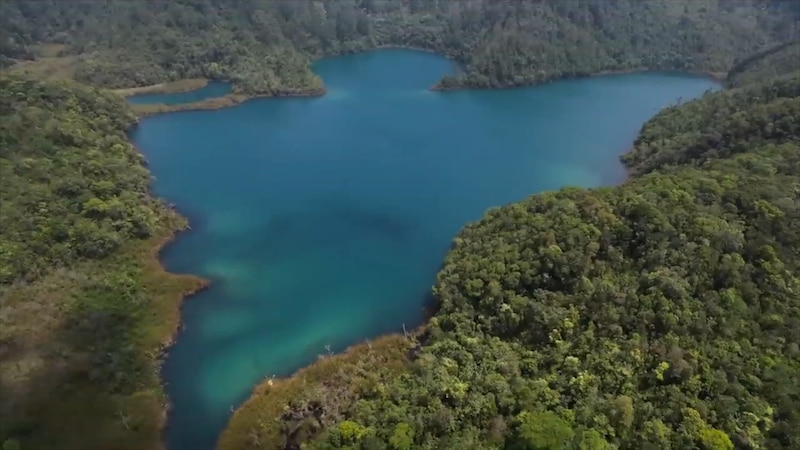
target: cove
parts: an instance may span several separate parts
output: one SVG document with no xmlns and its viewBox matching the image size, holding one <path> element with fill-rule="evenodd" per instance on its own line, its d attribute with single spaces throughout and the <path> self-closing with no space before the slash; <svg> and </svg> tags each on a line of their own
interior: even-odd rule
<svg viewBox="0 0 800 450">
<path fill-rule="evenodd" d="M 146 157 L 155 178 L 152 188 L 190 218 L 192 228 L 164 250 L 162 260 L 171 272 L 199 274 L 213 281 L 210 288 L 184 301 L 182 309 L 183 326 L 161 370 L 172 405 L 164 438 L 170 450 L 211 450 L 232 409 L 246 399 L 254 385 L 270 375 L 285 376 L 324 354 L 381 334 L 418 325 L 437 270 L 454 236 L 467 222 L 479 219 L 486 209 L 518 200 L 535 193 L 569 185 L 589 187 L 620 183 L 626 176 L 617 156 L 629 149 L 642 124 L 662 108 L 718 88 L 714 81 L 701 77 L 662 73 L 619 75 L 558 82 L 536 87 L 493 91 L 430 92 L 428 88 L 452 69 L 450 61 L 432 54 L 401 50 L 384 50 L 320 60 L 314 70 L 324 79 L 329 94 L 318 98 L 257 99 L 223 110 L 180 112 L 144 118 L 132 137 Z"/>
<path fill-rule="evenodd" d="M 229 82 L 214 81 L 210 81 L 207 85 L 201 88 L 185 92 L 162 94 L 141 94 L 128 97 L 127 101 L 132 104 L 159 104 L 172 105 L 190 103 L 225 96 L 231 92 L 231 86 Z"/>
</svg>

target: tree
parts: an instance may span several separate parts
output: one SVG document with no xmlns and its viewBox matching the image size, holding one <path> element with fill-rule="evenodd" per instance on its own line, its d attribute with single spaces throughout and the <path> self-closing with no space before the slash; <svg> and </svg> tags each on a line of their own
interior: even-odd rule
<svg viewBox="0 0 800 450">
<path fill-rule="evenodd" d="M 701 429 L 699 436 L 700 445 L 705 450 L 733 450 L 734 447 L 732 442 L 726 434 L 720 430 L 710 428 Z"/>
<path fill-rule="evenodd" d="M 389 442 L 393 449 L 398 450 L 411 450 L 413 443 L 413 432 L 408 424 L 404 423 L 400 423 L 395 428 Z"/>
<path fill-rule="evenodd" d="M 562 419 L 552 412 L 530 412 L 526 411 L 521 413 L 517 416 L 517 426 L 518 448 L 522 449 L 537 450 L 560 450 L 566 448 L 573 438 L 575 433 L 567 422 Z"/>
</svg>

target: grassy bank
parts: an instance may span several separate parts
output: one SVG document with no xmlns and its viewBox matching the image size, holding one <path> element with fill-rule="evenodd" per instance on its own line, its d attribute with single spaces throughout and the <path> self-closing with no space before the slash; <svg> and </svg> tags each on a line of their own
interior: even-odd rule
<svg viewBox="0 0 800 450">
<path fill-rule="evenodd" d="M 190 78 L 173 82 L 154 84 L 149 86 L 114 89 L 113 92 L 124 97 L 147 94 L 170 94 L 187 92 L 203 88 L 208 85 L 209 80 L 202 78 Z"/>
<path fill-rule="evenodd" d="M 0 177 L 5 185 L 0 194 L 0 341 L 0 442 L 8 448 L 82 450 L 123 450 L 160 449 L 166 405 L 159 374 L 162 355 L 178 328 L 181 299 L 206 285 L 200 278 L 166 273 L 157 259 L 161 248 L 188 225 L 185 219 L 148 194 L 150 177 L 137 150 L 128 142 L 126 132 L 136 121 L 119 96 L 67 82 L 49 83 L 2 75 L 0 79 L 1 142 Z"/>
<path fill-rule="evenodd" d="M 173 214 L 168 223 L 151 239 L 129 244 L 102 261 L 88 261 L 66 269 L 56 270 L 34 283 L 20 283 L 0 288 L 2 311 L 0 315 L 0 359 L 3 367 L 0 418 L 0 440 L 19 440 L 24 448 L 56 448 L 68 450 L 160 449 L 166 409 L 159 373 L 162 354 L 176 333 L 180 318 L 180 304 L 183 298 L 203 288 L 206 282 L 193 276 L 168 274 L 158 262 L 158 251 L 186 222 Z M 106 325 L 91 322 L 107 320 Z"/>
<path fill-rule="evenodd" d="M 219 441 L 218 450 L 231 450 L 249 448 L 283 448 L 292 443 L 299 444 L 320 430 L 342 419 L 334 406 L 342 411 L 367 391 L 380 391 L 387 380 L 408 369 L 408 353 L 414 346 L 404 335 L 386 335 L 373 341 L 351 347 L 341 354 L 320 357 L 318 361 L 285 379 L 267 379 L 257 386 L 249 400 L 237 409 Z M 322 411 L 326 411 L 324 418 L 318 414 Z"/>
<path fill-rule="evenodd" d="M 213 98 L 191 103 L 166 105 L 167 104 L 144 104 L 130 105 L 132 111 L 140 117 L 183 111 L 215 110 L 234 106 L 252 99 L 263 98 L 309 97 L 321 96 L 325 94 L 325 89 L 315 89 L 306 91 L 288 92 L 273 94 L 250 95 L 244 94 L 229 94 L 221 97 Z"/>
</svg>

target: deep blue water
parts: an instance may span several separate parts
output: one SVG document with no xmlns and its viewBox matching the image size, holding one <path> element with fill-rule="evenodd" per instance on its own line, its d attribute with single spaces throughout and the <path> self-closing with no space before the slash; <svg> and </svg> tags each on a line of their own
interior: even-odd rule
<svg viewBox="0 0 800 450">
<path fill-rule="evenodd" d="M 225 96 L 231 92 L 231 86 L 229 82 L 210 81 L 207 85 L 199 89 L 179 93 L 163 94 L 144 94 L 131 96 L 127 98 L 128 102 L 132 104 L 166 104 L 168 105 L 190 103 Z"/>
<path fill-rule="evenodd" d="M 153 188 L 191 218 L 193 228 L 164 251 L 163 260 L 171 271 L 198 274 L 214 280 L 211 288 L 184 302 L 182 329 L 162 371 L 173 406 L 165 436 L 170 450 L 211 450 L 230 413 L 266 375 L 287 375 L 314 360 L 329 345 L 335 351 L 366 338 L 420 323 L 421 308 L 452 238 L 466 222 L 478 219 L 486 209 L 567 185 L 595 186 L 619 183 L 625 176 L 617 157 L 629 148 L 642 124 L 659 109 L 718 87 L 707 78 L 655 73 L 613 76 L 559 82 L 537 87 L 497 91 L 430 92 L 427 88 L 453 68 L 446 59 L 418 51 L 388 50 L 322 60 L 314 67 L 327 84 L 328 95 L 318 98 L 261 99 L 223 110 L 173 113 L 144 119 L 134 137 L 157 178 Z"/>
</svg>

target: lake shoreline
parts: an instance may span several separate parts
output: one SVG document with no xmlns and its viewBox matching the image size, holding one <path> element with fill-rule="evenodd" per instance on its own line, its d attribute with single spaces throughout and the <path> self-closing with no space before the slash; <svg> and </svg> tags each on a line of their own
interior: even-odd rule
<svg viewBox="0 0 800 450">
<path fill-rule="evenodd" d="M 164 104 L 130 105 L 131 109 L 140 117 L 145 117 L 177 112 L 218 110 L 236 106 L 252 100 L 261 99 L 300 98 L 305 97 L 312 98 L 325 96 L 327 92 L 326 87 L 302 91 L 259 94 L 228 94 L 224 96 L 190 103 L 168 105 Z M 561 81 L 643 73 L 661 72 L 647 69 L 631 69 L 627 70 L 607 71 L 594 74 L 575 76 L 562 76 L 547 80 L 495 86 L 468 86 L 464 85 L 444 87 L 438 82 L 427 89 L 432 92 L 449 92 L 473 90 L 508 90 L 540 86 Z M 726 77 L 719 72 L 689 71 L 685 72 L 673 71 L 677 74 L 700 76 L 705 77 L 725 86 Z M 389 46 L 380 49 L 406 49 L 435 54 L 439 53 L 429 50 Z M 152 93 L 179 93 L 188 91 L 173 91 L 171 92 L 149 92 Z M 146 87 L 130 89 L 149 89 L 160 85 L 155 85 Z M 205 80 L 207 85 L 210 80 Z"/>
<path fill-rule="evenodd" d="M 211 285 L 211 280 L 192 274 L 176 274 L 169 271 L 164 265 L 162 261 L 161 255 L 165 248 L 176 240 L 183 233 L 191 230 L 187 220 L 184 227 L 179 229 L 174 229 L 171 233 L 160 240 L 157 243 L 152 249 L 152 263 L 158 266 L 157 270 L 172 277 L 179 277 L 193 281 L 193 286 L 182 293 L 176 305 L 176 313 L 177 319 L 173 324 L 171 332 L 162 342 L 158 355 L 159 366 L 158 368 L 160 372 L 171 347 L 175 342 L 179 332 L 184 325 L 181 316 L 181 309 L 184 301 L 195 295 L 208 289 Z M 171 408 L 171 403 L 168 398 L 165 405 L 164 418 L 160 428 L 165 430 L 166 422 L 166 418 Z M 173 213 L 183 218 L 178 212 L 173 210 Z"/>
<path fill-rule="evenodd" d="M 189 78 L 170 82 L 159 83 L 152 85 L 137 87 L 114 89 L 111 91 L 126 98 L 138 95 L 151 94 L 172 94 L 188 92 L 206 87 L 212 81 L 204 78 Z"/>
<path fill-rule="evenodd" d="M 323 97 L 327 92 L 325 88 L 321 88 L 308 91 L 291 92 L 272 94 L 255 94 L 251 95 L 241 94 L 228 94 L 224 96 L 196 102 L 170 105 L 162 104 L 134 105 L 130 105 L 131 109 L 140 117 L 145 117 L 176 112 L 191 111 L 203 111 L 223 109 L 239 105 L 248 101 L 263 98 L 287 98 L 310 97 Z"/>
<path fill-rule="evenodd" d="M 183 226 L 179 228 L 172 227 L 171 231 L 156 242 L 150 249 L 149 261 L 144 262 L 154 275 L 161 277 L 186 280 L 190 283 L 171 303 L 169 324 L 170 332 L 162 340 L 157 352 L 156 359 L 160 382 L 159 388 L 163 397 L 162 412 L 159 417 L 157 424 L 160 436 L 158 442 L 159 448 L 167 449 L 164 439 L 164 433 L 167 427 L 169 413 L 173 406 L 169 397 L 166 392 L 164 380 L 160 375 L 165 361 L 170 349 L 175 342 L 179 332 L 184 325 L 181 316 L 181 310 L 184 301 L 205 290 L 211 286 L 211 281 L 193 274 L 178 274 L 170 272 L 163 264 L 161 254 L 166 247 L 172 243 L 183 233 L 190 230 L 188 222 L 177 211 L 171 210 L 175 215 L 184 220 Z"/>
<path fill-rule="evenodd" d="M 149 285 L 155 285 L 156 290 L 161 290 L 165 281 L 174 281 L 180 284 L 179 291 L 158 292 L 153 295 L 157 305 L 162 307 L 158 308 L 159 316 L 164 317 L 163 330 L 159 330 L 159 344 L 154 350 L 159 383 L 155 386 L 162 399 L 161 406 L 156 425 L 159 433 L 156 449 L 167 449 L 164 436 L 172 403 L 166 391 L 166 385 L 161 374 L 165 360 L 181 329 L 184 325 L 181 312 L 184 302 L 193 296 L 211 287 L 211 280 L 192 274 L 180 274 L 169 271 L 162 261 L 162 254 L 165 249 L 183 234 L 191 230 L 190 221 L 171 204 L 162 205 L 167 221 L 162 232 L 152 240 L 151 244 L 147 245 L 140 258 Z M 131 133 L 138 125 L 137 121 L 128 131 L 128 139 L 134 151 L 141 156 L 143 166 L 150 172 L 149 165 L 144 155 L 138 147 L 132 143 Z M 153 198 L 158 198 L 152 190 L 152 185 L 149 190 L 149 195 Z"/>
<path fill-rule="evenodd" d="M 283 436 L 279 421 L 270 421 L 257 431 L 250 426 L 253 417 L 262 417 L 265 410 L 270 411 L 271 415 L 280 416 L 285 410 L 290 400 L 319 388 L 329 388 L 337 385 L 336 376 L 348 368 L 356 367 L 365 361 L 370 372 L 380 369 L 389 371 L 402 370 L 410 363 L 409 354 L 415 346 L 410 333 L 408 337 L 399 332 L 379 336 L 371 340 L 349 346 L 343 351 L 327 355 L 319 355 L 317 360 L 311 364 L 303 366 L 287 377 L 278 378 L 265 376 L 263 381 L 255 385 L 247 399 L 235 409 L 226 426 L 219 435 L 215 444 L 215 450 L 234 450 L 248 446 L 252 441 L 254 433 L 258 433 L 258 438 L 266 448 L 277 448 L 283 446 Z"/>
<path fill-rule="evenodd" d="M 323 86 L 319 88 L 297 90 L 284 92 L 254 94 L 232 93 L 219 97 L 183 104 L 160 104 L 130 105 L 133 111 L 140 117 L 164 114 L 173 112 L 190 111 L 215 110 L 233 107 L 251 100 L 273 98 L 324 97 L 327 93 L 327 88 Z M 443 86 L 441 79 L 427 89 L 432 92 L 440 92 L 474 90 L 502 90 L 540 86 L 555 82 L 610 76 L 661 72 L 704 77 L 726 86 L 727 72 L 718 72 L 699 70 L 682 71 L 639 67 L 640 68 L 607 70 L 595 73 L 575 75 L 569 74 L 557 76 L 542 80 L 527 80 L 522 82 L 483 86 L 462 84 Z M 230 82 L 230 80 L 217 80 L 198 78 L 193 78 L 146 86 L 111 90 L 124 97 L 145 94 L 168 94 L 183 93 L 202 88 L 214 81 Z M 441 56 L 458 65 L 458 72 L 466 73 L 464 63 L 451 55 L 430 48 L 385 44 L 361 50 L 357 50 L 322 56 L 316 60 L 346 55 L 385 50 L 412 50 Z"/>
<path fill-rule="evenodd" d="M 430 88 L 430 91 L 441 92 L 475 90 L 507 90 L 540 86 L 562 81 L 577 80 L 610 76 L 655 73 L 671 73 L 704 77 L 720 84 L 724 86 L 727 79 L 726 73 L 722 72 L 700 71 L 685 71 L 663 70 L 656 70 L 644 68 L 638 68 L 634 69 L 628 69 L 610 70 L 584 75 L 565 75 L 537 81 L 527 81 L 519 83 L 512 83 L 499 85 L 481 86 L 463 85 L 443 86 L 438 82 Z"/>
</svg>

